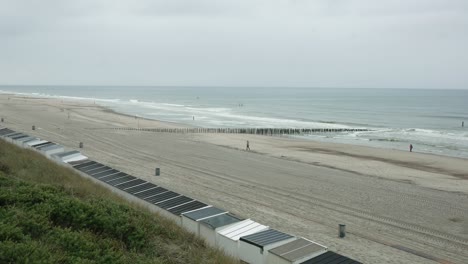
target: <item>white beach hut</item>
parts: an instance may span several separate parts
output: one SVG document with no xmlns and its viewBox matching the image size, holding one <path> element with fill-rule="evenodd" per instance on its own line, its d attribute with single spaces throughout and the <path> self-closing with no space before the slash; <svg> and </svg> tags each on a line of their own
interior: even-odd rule
<svg viewBox="0 0 468 264">
<path fill-rule="evenodd" d="M 88 159 L 88 157 L 84 155 L 80 154 L 78 155 L 64 158 L 63 161 L 63 162 L 67 163 L 74 162 L 83 161 Z"/>
<path fill-rule="evenodd" d="M 228 227 L 224 228 L 217 232 L 217 246 L 222 249 L 223 249 L 225 253 L 237 258 L 239 257 L 239 241 L 240 237 L 245 236 L 256 233 L 262 231 L 267 230 L 269 227 L 261 224 L 249 219 L 236 223 Z"/>
<path fill-rule="evenodd" d="M 63 146 L 55 144 L 53 144 L 51 145 L 45 146 L 37 148 L 37 150 L 41 152 L 48 157 L 51 157 L 51 155 L 64 152 L 65 150 L 65 148 Z"/>
<path fill-rule="evenodd" d="M 209 207 L 201 209 L 191 212 L 187 213 L 183 213 L 181 217 L 182 218 L 181 223 L 182 226 L 187 230 L 197 235 L 199 235 L 200 231 L 199 225 L 199 221 L 212 217 L 217 216 L 224 214 L 227 214 L 228 212 L 218 208 L 214 207 Z"/>
<path fill-rule="evenodd" d="M 72 151 L 64 152 L 51 155 L 51 159 L 52 158 L 57 161 L 62 162 L 66 162 L 75 161 L 77 160 L 72 160 L 73 158 L 82 156 L 80 152 L 75 150 Z M 80 160 L 79 158 L 78 160 Z"/>
<path fill-rule="evenodd" d="M 38 138 L 39 139 L 24 142 L 23 146 L 28 147 L 32 147 L 42 144 L 50 142 L 46 140 L 42 140 Z"/>
<path fill-rule="evenodd" d="M 243 220 L 231 214 L 223 214 L 219 215 L 205 219 L 199 221 L 199 235 L 211 246 L 215 247 L 218 245 L 216 244 L 217 232 L 221 229 L 227 227 Z"/>
<path fill-rule="evenodd" d="M 20 146 L 25 147 L 29 147 L 27 144 L 27 143 L 32 141 L 39 140 L 39 139 L 35 137 L 31 137 L 33 138 L 25 140 L 21 143 L 22 145 Z"/>
<path fill-rule="evenodd" d="M 324 246 L 317 243 L 304 238 L 300 238 L 298 239 L 280 246 L 269 250 L 269 253 L 267 257 L 267 263 L 272 264 L 299 264 L 316 257 L 327 252 L 327 248 Z"/>
<path fill-rule="evenodd" d="M 269 229 L 257 233 L 241 237 L 239 240 L 239 252 L 243 252 L 239 256 L 242 261 L 253 264 L 268 264 L 267 259 L 269 250 L 290 242 L 297 239 L 293 236 L 273 229 Z"/>
</svg>

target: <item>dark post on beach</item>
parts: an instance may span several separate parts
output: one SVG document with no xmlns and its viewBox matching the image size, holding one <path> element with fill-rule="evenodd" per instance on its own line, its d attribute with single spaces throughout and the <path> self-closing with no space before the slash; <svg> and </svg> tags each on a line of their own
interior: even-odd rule
<svg viewBox="0 0 468 264">
<path fill-rule="evenodd" d="M 344 224 L 339 224 L 339 236 L 340 238 L 344 238 L 346 234 L 346 230 L 345 229 L 346 225 Z"/>
<path fill-rule="evenodd" d="M 155 176 L 160 176 L 160 168 L 156 168 L 155 171 Z"/>
<path fill-rule="evenodd" d="M 4 118 L 1 118 L 1 122 L 4 122 Z"/>
<path fill-rule="evenodd" d="M 83 148 L 83 142 L 79 142 L 79 148 Z"/>
<path fill-rule="evenodd" d="M 35 125 L 32 125 L 32 130 L 35 130 Z"/>
<path fill-rule="evenodd" d="M 464 121 L 462 121 L 462 127 L 464 127 Z"/>
</svg>

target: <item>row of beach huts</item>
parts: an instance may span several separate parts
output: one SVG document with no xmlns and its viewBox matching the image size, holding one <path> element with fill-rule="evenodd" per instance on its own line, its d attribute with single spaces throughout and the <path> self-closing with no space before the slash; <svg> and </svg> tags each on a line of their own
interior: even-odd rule
<svg viewBox="0 0 468 264">
<path fill-rule="evenodd" d="M 298 236 L 285 233 L 274 229 L 250 219 L 246 219 L 233 214 L 228 211 L 210 205 L 125 173 L 90 159 L 76 150 L 72 150 L 55 143 L 6 128 L 0 126 L 0 138 L 24 148 L 29 148 L 37 151 L 60 164 L 71 167 L 81 174 L 109 187 L 115 192 L 125 196 L 129 195 L 143 202 L 159 213 L 177 222 L 180 226 L 204 239 L 210 245 L 221 249 L 227 254 L 247 263 L 262 264 L 268 263 L 275 264 L 295 264 L 299 263 L 310 264 L 314 263 L 327 264 L 361 263 L 329 250 L 324 246 L 311 240 Z"/>
</svg>

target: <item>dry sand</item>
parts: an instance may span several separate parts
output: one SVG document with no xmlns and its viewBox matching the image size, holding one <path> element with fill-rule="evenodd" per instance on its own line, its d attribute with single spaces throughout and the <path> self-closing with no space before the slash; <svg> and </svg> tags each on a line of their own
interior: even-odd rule
<svg viewBox="0 0 468 264">
<path fill-rule="evenodd" d="M 115 129 L 129 127 L 135 128 L 184 127 L 180 125 L 148 120 L 117 114 L 89 102 L 75 102 L 52 99 L 24 98 L 10 95 L 0 95 L 0 115 L 5 118 L 3 126 L 54 141 L 71 148 L 77 148 L 79 142 L 84 142 L 83 153 L 93 159 L 200 200 L 231 211 L 244 217 L 248 217 L 282 231 L 312 239 L 336 251 L 366 263 L 468 263 L 468 160 L 457 158 L 341 144 L 320 143 L 277 137 L 247 135 L 158 133 Z M 339 223 L 346 223 L 347 235 L 343 240 L 336 236 Z M 161 167 L 162 177 L 153 176 L 155 167 Z M 250 141 L 251 152 L 244 151 L 246 140 Z M 36 126 L 37 130 L 31 131 L 32 125 Z"/>
</svg>

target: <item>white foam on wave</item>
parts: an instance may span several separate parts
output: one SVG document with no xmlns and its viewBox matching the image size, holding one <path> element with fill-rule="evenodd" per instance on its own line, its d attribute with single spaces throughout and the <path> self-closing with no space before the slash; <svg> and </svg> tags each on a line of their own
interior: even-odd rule
<svg viewBox="0 0 468 264">
<path fill-rule="evenodd" d="M 139 111 L 141 115 L 148 115 L 155 118 L 161 117 L 162 118 L 170 116 L 180 116 L 181 118 L 174 120 L 165 120 L 163 121 L 182 122 L 190 121 L 194 116 L 198 126 L 213 127 L 261 127 L 284 128 L 350 128 L 350 126 L 333 123 L 326 123 L 305 121 L 272 117 L 264 117 L 256 115 L 249 115 L 241 113 L 236 113 L 232 108 L 220 107 L 198 107 L 191 105 L 186 105 L 140 101 L 132 99 L 127 102 L 123 101 L 113 105 L 116 109 L 114 110 L 125 112 L 130 110 L 125 107 L 131 107 L 131 111 Z M 155 113 L 154 109 L 160 111 Z M 135 106 L 136 106 L 142 109 L 136 109 Z"/>
</svg>

